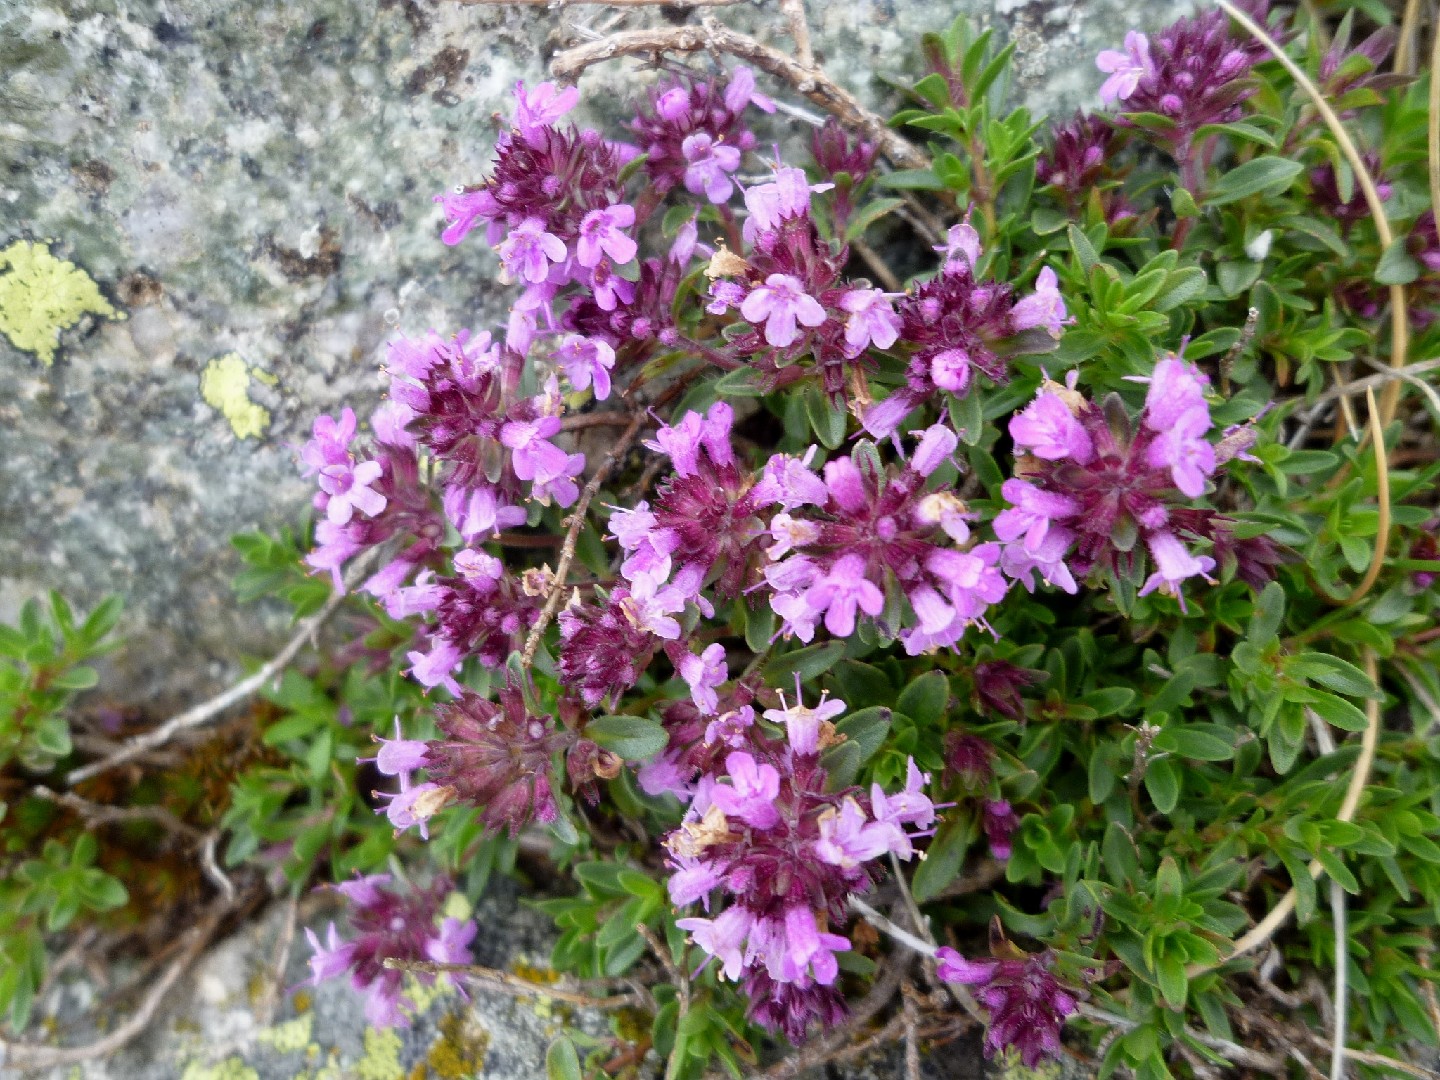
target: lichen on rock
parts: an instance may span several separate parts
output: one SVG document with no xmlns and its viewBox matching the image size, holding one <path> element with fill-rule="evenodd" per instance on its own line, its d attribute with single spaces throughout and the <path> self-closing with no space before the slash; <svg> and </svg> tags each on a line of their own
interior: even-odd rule
<svg viewBox="0 0 1440 1080">
<path fill-rule="evenodd" d="M 120 319 L 126 317 L 112 306 L 89 275 L 72 263 L 55 257 L 45 244 L 17 240 L 0 252 L 0 330 L 17 349 L 34 353 L 46 367 L 53 363 L 62 330 L 74 325 L 87 314 Z"/>
<path fill-rule="evenodd" d="M 237 438 L 260 437 L 270 425 L 270 412 L 250 399 L 249 392 L 251 378 L 274 385 L 274 377 L 251 367 L 238 354 L 232 353 L 210 361 L 201 376 L 201 394 L 206 403 L 221 413 L 230 424 Z"/>
</svg>

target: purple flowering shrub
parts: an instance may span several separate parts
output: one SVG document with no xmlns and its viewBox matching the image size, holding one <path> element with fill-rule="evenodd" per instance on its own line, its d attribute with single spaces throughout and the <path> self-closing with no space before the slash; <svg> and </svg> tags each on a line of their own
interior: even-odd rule
<svg viewBox="0 0 1440 1080">
<path fill-rule="evenodd" d="M 465 962 L 474 926 L 439 914 L 453 873 L 472 897 L 527 837 L 583 891 L 540 901 L 562 931 L 552 964 L 583 978 L 645 972 L 655 1013 L 646 1038 L 676 1077 L 758 1061 L 762 1036 L 798 1045 L 845 1026 L 880 965 L 973 1001 L 987 1051 L 1033 1064 L 1096 1041 L 1108 1067 L 1158 1079 L 1234 1053 L 1254 997 L 1336 961 L 1315 877 L 1386 914 L 1354 920 L 1350 980 L 1375 995 L 1341 1036 L 1389 1052 L 1403 1038 L 1426 1040 L 1421 948 L 1440 909 L 1433 770 L 1412 753 L 1420 735 L 1381 707 L 1440 698 L 1434 670 L 1434 444 L 1412 384 L 1377 378 L 1379 464 L 1362 427 L 1321 427 L 1347 364 L 1398 349 L 1433 357 L 1440 243 L 1415 197 L 1418 90 L 1377 72 L 1390 43 L 1383 33 L 1350 48 L 1348 19 L 1325 53 L 1256 0 L 1244 6 L 1353 118 L 1388 117 L 1362 159 L 1396 218 L 1388 245 L 1329 131 L 1264 45 L 1217 9 L 1124 40 L 1098 56 L 1103 111 L 1039 125 L 1001 101 L 1007 55 L 957 26 L 922 43 L 928 70 L 896 126 L 928 141 L 933 169 L 887 170 L 877 146 L 830 119 L 810 139 L 810 161 L 780 160 L 759 138 L 776 107 L 748 68 L 661 75 L 614 133 L 576 123 L 580 89 L 521 85 L 488 174 L 439 196 L 443 243 L 491 246 L 511 303 L 503 327 L 409 331 L 387 345 L 385 399 L 362 425 L 351 407 L 317 419 L 299 458 L 318 485 L 309 569 L 341 587 L 352 566 L 369 634 L 346 658 L 375 677 L 393 656 L 406 677 L 369 702 L 377 749 L 353 780 L 383 823 L 333 865 L 340 876 L 428 840 L 435 882 L 406 892 L 372 876 L 344 882 L 351 934 L 313 940 L 315 979 L 345 974 L 368 994 L 373 1021 L 404 1021 L 403 982 L 382 960 Z M 906 281 L 882 261 L 902 244 L 926 263 Z M 591 1065 L 638 1044 L 618 1027 Z M 953 1034 L 970 1020 L 953 1009 L 936 1022 Z M 1286 963 L 1255 966 L 1260 944 Z"/>
</svg>

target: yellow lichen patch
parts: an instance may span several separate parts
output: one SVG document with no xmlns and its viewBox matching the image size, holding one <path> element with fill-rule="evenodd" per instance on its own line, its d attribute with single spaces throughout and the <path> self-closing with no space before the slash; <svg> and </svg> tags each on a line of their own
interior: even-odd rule
<svg viewBox="0 0 1440 1080">
<path fill-rule="evenodd" d="M 228 420 L 237 438 L 259 437 L 270 424 L 269 411 L 249 399 L 250 379 L 261 374 L 248 366 L 238 354 L 232 353 L 210 361 L 201 377 L 201 394 L 206 403 L 220 412 Z"/>
<path fill-rule="evenodd" d="M 438 978 L 428 986 L 419 981 L 414 975 L 406 975 L 405 994 L 412 1004 L 411 1013 L 416 1016 L 424 1014 L 439 999 L 453 992 L 454 986 L 448 979 Z"/>
<path fill-rule="evenodd" d="M 404 1071 L 399 1060 L 399 1053 L 402 1045 L 399 1036 L 391 1029 L 379 1029 L 367 1027 L 364 1033 L 364 1055 L 356 1067 L 356 1075 L 362 1080 L 404 1080 Z"/>
<path fill-rule="evenodd" d="M 290 1021 L 272 1026 L 258 1033 L 257 1037 L 260 1042 L 270 1046 L 280 1053 L 291 1053 L 306 1049 L 310 1045 L 314 1019 L 313 1014 L 308 1014 Z"/>
<path fill-rule="evenodd" d="M 1023 1065 L 1019 1054 L 1012 1049 L 1006 1051 L 998 1063 L 1001 1080 L 1061 1080 L 1064 1071 L 1058 1061 L 1048 1061 L 1033 1069 Z"/>
<path fill-rule="evenodd" d="M 61 330 L 73 325 L 88 313 L 111 318 L 123 318 L 104 297 L 91 277 L 72 263 L 55 258 L 44 244 L 16 241 L 0 252 L 0 331 L 19 349 L 33 353 L 48 367 L 53 361 Z"/>
<path fill-rule="evenodd" d="M 216 1065 L 209 1066 L 196 1062 L 189 1065 L 182 1075 L 181 1080 L 259 1080 L 259 1073 L 237 1056 L 228 1059 Z"/>
<path fill-rule="evenodd" d="M 467 1077 L 482 1075 L 490 1034 L 472 1017 L 459 1012 L 451 1012 L 440 1019 L 439 1026 L 441 1036 L 430 1048 L 426 1062 L 432 1076 L 439 1080 L 463 1080 Z"/>
</svg>

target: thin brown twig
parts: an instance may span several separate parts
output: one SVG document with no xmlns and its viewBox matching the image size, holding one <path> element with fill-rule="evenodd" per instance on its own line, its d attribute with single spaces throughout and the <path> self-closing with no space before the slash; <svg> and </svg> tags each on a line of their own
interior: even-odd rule
<svg viewBox="0 0 1440 1080">
<path fill-rule="evenodd" d="M 907 985 L 902 989 L 903 1003 L 903 1010 L 900 1018 L 903 1022 L 905 1045 L 905 1058 L 906 1080 L 921 1080 L 918 1029 L 918 1010 L 911 994 L 907 992 L 911 988 Z"/>
<path fill-rule="evenodd" d="M 795 42 L 797 59 L 804 68 L 816 69 L 816 64 L 803 0 L 778 0 L 778 5 L 786 20 L 791 38 Z"/>
<path fill-rule="evenodd" d="M 347 598 L 349 591 L 334 591 L 318 612 L 301 621 L 296 632 L 280 651 L 253 674 L 214 697 L 129 740 L 106 758 L 71 771 L 66 778 L 67 785 L 72 787 L 84 780 L 107 771 L 167 742 L 182 731 L 203 725 L 234 705 L 250 697 L 287 667 Z M 379 548 L 372 548 L 356 559 L 346 577 L 347 588 L 359 582 L 379 553 Z"/>
<path fill-rule="evenodd" d="M 1352 606 L 1367 595 L 1376 582 L 1383 566 L 1390 535 L 1391 521 L 1391 507 L 1388 458 L 1383 429 L 1373 390 L 1367 389 L 1366 393 L 1377 476 L 1378 510 L 1377 533 L 1370 564 L 1363 579 L 1340 603 L 1344 606 Z"/>
<path fill-rule="evenodd" d="M 858 254 L 885 290 L 889 292 L 902 292 L 903 285 L 901 281 L 875 249 L 862 240 L 857 239 L 850 242 L 849 247 Z"/>
<path fill-rule="evenodd" d="M 177 836 L 197 843 L 202 837 L 201 831 L 185 823 L 163 807 L 155 806 L 122 807 L 98 804 L 69 791 L 56 792 L 43 785 L 34 785 L 30 794 L 65 807 L 79 815 L 90 825 L 143 821 L 158 825 Z"/>
<path fill-rule="evenodd" d="M 1398 75 L 1412 75 L 1415 71 L 1415 60 L 1418 52 L 1419 22 L 1421 0 L 1406 0 L 1406 5 L 1403 12 L 1394 57 L 1392 70 Z"/>
<path fill-rule="evenodd" d="M 1343 1055 L 1348 1059 L 1376 1067 L 1390 1070 L 1422 1080 L 1440 1080 L 1440 1073 L 1422 1066 L 1412 1065 L 1378 1053 L 1350 1048 L 1346 1048 Z M 1332 1048 L 1331 1042 L 1312 1030 L 1306 1029 L 1305 1034 L 1316 1045 L 1328 1051 Z"/>
<path fill-rule="evenodd" d="M 1381 388 L 1391 381 L 1413 377 L 1440 369 L 1440 358 L 1434 358 L 1409 365 L 1403 368 L 1391 368 L 1373 375 L 1362 377 L 1332 388 L 1319 395 L 1308 409 L 1317 410 L 1340 398 L 1363 394 L 1367 389 L 1372 390 Z"/>
<path fill-rule="evenodd" d="M 527 672 L 532 664 L 545 630 L 555 614 L 565 590 L 569 569 L 574 557 L 579 534 L 584 525 L 589 506 L 614 464 L 625 454 L 647 418 L 644 411 L 635 411 L 629 425 L 603 460 L 583 491 L 572 513 L 555 574 L 551 582 L 546 602 L 525 643 L 521 661 L 522 666 Z"/>
<path fill-rule="evenodd" d="M 865 108 L 858 99 L 819 70 L 806 67 L 793 58 L 750 37 L 734 32 L 706 15 L 699 26 L 647 29 L 617 33 L 598 41 L 576 46 L 559 53 L 551 62 L 551 72 L 558 78 L 573 81 L 589 66 L 623 56 L 644 55 L 669 51 L 682 52 L 710 51 L 743 59 L 782 81 L 849 127 L 859 130 L 896 163 L 907 168 L 927 169 L 931 163 L 928 155 L 890 129 L 882 117 Z"/>
<path fill-rule="evenodd" d="M 237 897 L 235 886 L 216 861 L 215 852 L 216 845 L 222 830 L 216 829 L 206 834 L 200 846 L 202 868 L 205 874 L 217 888 L 229 904 L 234 904 Z"/>
<path fill-rule="evenodd" d="M 644 998 L 641 994 L 634 992 L 598 997 L 548 984 L 532 981 L 502 970 L 475 965 L 402 960 L 388 957 L 384 962 L 384 968 L 414 973 L 456 975 L 483 988 L 522 997 L 545 997 L 582 1007 L 606 1010 L 624 1008 L 644 1004 Z"/>
<path fill-rule="evenodd" d="M 152 985 L 132 1014 L 111 1032 L 94 1042 L 81 1046 L 59 1048 L 33 1044 L 0 1042 L 0 1063 L 21 1070 L 43 1070 L 78 1064 L 114 1053 L 136 1038 L 150 1023 L 166 994 L 202 951 L 232 905 L 222 901 L 212 908 L 208 916 L 190 931 L 190 937 L 179 954 Z"/>
<path fill-rule="evenodd" d="M 604 412 L 583 413 L 567 416 L 561 420 L 561 431 L 572 431 L 597 426 L 625 427 L 632 419 L 631 414 L 619 411 L 608 411 Z"/>
</svg>

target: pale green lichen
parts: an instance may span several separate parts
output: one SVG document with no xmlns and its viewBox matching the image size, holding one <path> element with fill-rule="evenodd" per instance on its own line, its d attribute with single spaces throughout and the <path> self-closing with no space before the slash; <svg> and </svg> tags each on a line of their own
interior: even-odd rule
<svg viewBox="0 0 1440 1080">
<path fill-rule="evenodd" d="M 1011 1048 L 1003 1054 L 997 1063 L 1000 1080 L 1061 1080 L 1063 1070 L 1059 1062 L 1047 1061 L 1035 1068 L 1028 1068 L 1022 1064 L 1020 1055 Z"/>
<path fill-rule="evenodd" d="M 307 1049 L 311 1042 L 314 1019 L 313 1014 L 308 1014 L 290 1021 L 272 1026 L 258 1033 L 257 1037 L 260 1042 L 270 1046 L 279 1053 L 291 1053 Z"/>
<path fill-rule="evenodd" d="M 238 438 L 260 437 L 270 424 L 270 415 L 267 409 L 250 400 L 249 393 L 251 377 L 268 382 L 263 373 L 249 367 L 238 354 L 232 353 L 209 362 L 201 377 L 201 393 L 205 402 L 224 416 Z"/>
<path fill-rule="evenodd" d="M 72 263 L 55 258 L 45 245 L 18 240 L 0 252 L 0 331 L 19 349 L 33 353 L 47 366 L 52 364 L 62 330 L 75 324 L 88 313 L 111 318 L 124 318 L 105 298 L 92 278 Z"/>
<path fill-rule="evenodd" d="M 402 1045 L 399 1036 L 391 1029 L 379 1029 L 367 1027 L 364 1033 L 364 1055 L 356 1067 L 356 1075 L 362 1080 L 403 1080 L 404 1071 L 399 1059 L 399 1053 Z"/>
<path fill-rule="evenodd" d="M 237 1056 L 228 1059 L 215 1065 L 206 1065 L 196 1062 L 190 1064 L 182 1075 L 181 1080 L 259 1080 L 259 1073 Z"/>
</svg>

